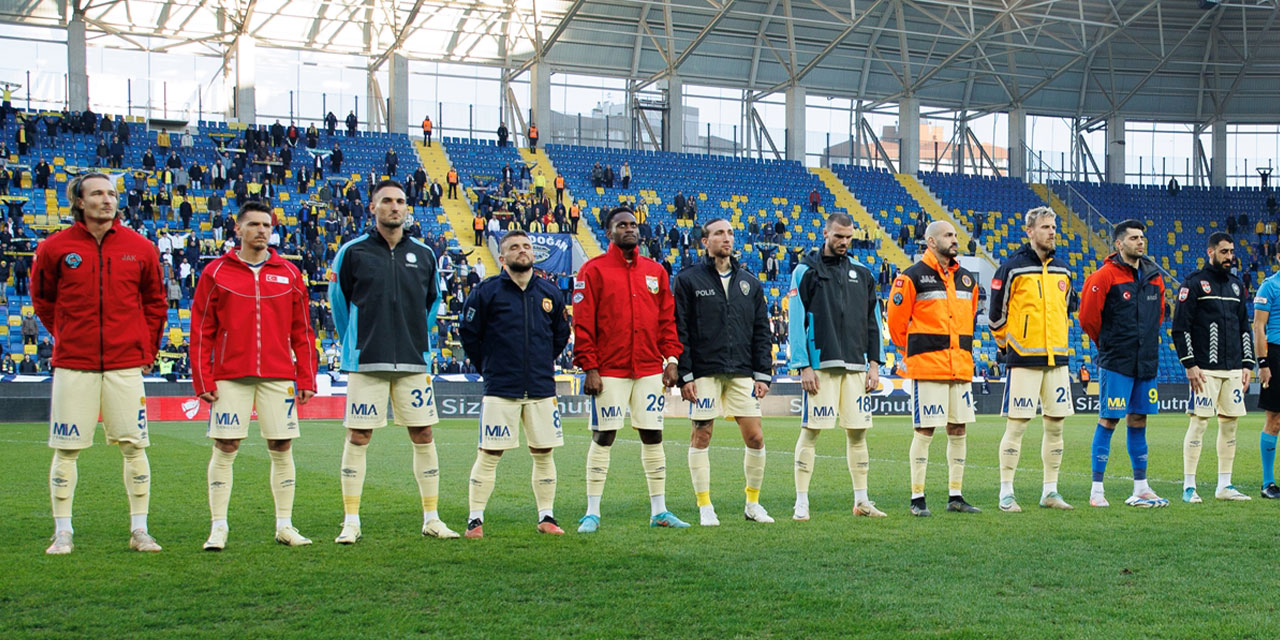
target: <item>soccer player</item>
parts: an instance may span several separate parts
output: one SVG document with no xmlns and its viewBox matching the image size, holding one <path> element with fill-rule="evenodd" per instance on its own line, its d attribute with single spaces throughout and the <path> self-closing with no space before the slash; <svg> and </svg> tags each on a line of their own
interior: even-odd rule
<svg viewBox="0 0 1280 640">
<path fill-rule="evenodd" d="M 519 446 L 519 431 L 523 427 L 533 460 L 532 483 L 538 514 L 537 531 L 558 536 L 564 533 L 553 516 L 557 478 L 552 449 L 563 445 L 561 422 L 556 402 L 554 362 L 568 342 L 570 326 L 561 291 L 549 280 L 534 276 L 533 244 L 525 232 L 517 229 L 504 235 L 499 244 L 500 274 L 478 283 L 464 303 L 459 333 L 466 355 L 483 375 L 485 392 L 482 402 L 478 454 L 471 472 L 469 493 L 470 511 L 465 537 L 483 538 L 484 509 L 495 485 L 496 469 L 503 452 Z"/>
<path fill-rule="evenodd" d="M 342 370 L 348 372 L 347 398 L 344 425 L 348 428 L 341 463 L 341 483 L 345 516 L 337 544 L 353 544 L 361 538 L 359 509 L 366 468 L 366 451 L 374 430 L 386 426 L 388 399 L 393 407 L 395 424 L 406 427 L 413 448 L 412 469 L 419 488 L 424 515 L 423 536 L 442 538 L 458 538 L 438 517 L 438 458 L 431 427 L 439 421 L 429 369 L 436 315 L 440 302 L 436 256 L 423 242 L 405 235 L 403 227 L 408 210 L 404 188 L 394 180 L 382 180 L 373 187 L 368 207 L 375 220 L 374 229 L 342 245 L 334 259 L 329 294 L 336 334 L 342 347 Z"/>
<path fill-rule="evenodd" d="M 1189 427 L 1184 439 L 1184 503 L 1202 503 L 1196 488 L 1196 472 L 1209 417 L 1218 416 L 1218 483 L 1215 495 L 1219 500 L 1244 501 L 1251 498 L 1235 488 L 1231 480 L 1235 451 L 1238 418 L 1245 415 L 1244 395 L 1248 388 L 1255 362 L 1243 282 L 1231 272 L 1235 264 L 1234 241 L 1231 235 L 1217 231 L 1208 238 L 1206 267 L 1190 274 L 1180 288 L 1173 315 L 1172 338 L 1180 361 L 1185 368 L 1191 391 L 1187 411 L 1191 415 Z"/>
<path fill-rule="evenodd" d="M 972 379 L 974 369 L 972 351 L 974 327 L 978 301 L 977 279 L 957 261 L 959 247 L 954 226 L 947 221 L 933 221 L 926 228 L 926 251 L 922 259 L 902 272 L 894 281 L 887 312 L 888 327 L 892 341 L 905 355 L 906 376 L 912 380 L 911 404 L 914 432 L 909 454 L 911 485 L 910 513 L 924 518 L 932 515 L 924 498 L 929 449 L 935 429 L 941 426 L 946 428 L 949 493 L 947 511 L 963 513 L 981 513 L 963 498 L 962 489 L 966 452 L 966 425 L 975 421 Z"/>
<path fill-rule="evenodd" d="M 66 188 L 75 224 L 38 244 L 31 276 L 31 296 L 37 314 L 54 339 L 53 372 L 49 445 L 54 451 L 49 478 L 55 533 L 46 553 L 53 555 L 69 554 L 73 549 L 72 504 L 77 481 L 77 457 L 81 450 L 90 448 L 100 415 L 108 444 L 118 444 L 123 458 L 124 481 L 130 509 L 130 548 L 144 552 L 162 551 L 147 529 L 151 476 L 146 449 L 149 444 L 143 373 L 149 372 L 156 357 L 167 315 L 158 250 L 150 241 L 118 222 L 118 197 L 114 180 L 101 173 L 86 173 L 71 179 Z"/>
<path fill-rule="evenodd" d="M 594 533 L 600 526 L 600 502 L 610 463 L 611 447 L 629 409 L 633 428 L 640 433 L 642 466 L 646 476 L 651 506 L 650 527 L 689 527 L 666 508 L 665 500 L 666 457 L 661 443 L 666 389 L 677 383 L 677 366 L 682 349 L 675 326 L 674 303 L 666 270 L 656 262 L 638 253 L 639 234 L 635 213 L 627 206 L 618 206 L 607 212 L 602 220 L 610 245 L 607 251 L 583 264 L 574 285 L 574 364 L 585 372 L 583 392 L 592 397 L 592 438 L 586 462 L 587 508 L 577 532 Z"/>
<path fill-rule="evenodd" d="M 1089 502 L 1092 507 L 1108 507 L 1103 484 L 1113 434 L 1121 418 L 1127 416 L 1127 448 L 1132 465 L 1134 482 L 1132 495 L 1125 500 L 1125 505 L 1148 508 L 1168 506 L 1168 501 L 1151 490 L 1146 478 L 1148 449 L 1145 429 L 1148 415 L 1158 414 L 1157 378 L 1161 327 L 1164 317 L 1164 281 L 1155 263 L 1146 257 L 1145 225 L 1137 220 L 1125 220 L 1113 227 L 1113 241 L 1116 252 L 1107 257 L 1103 265 L 1085 280 L 1081 297 L 1079 317 L 1082 328 L 1097 347 L 1099 374 L 1099 418 L 1092 444 L 1093 483 Z"/>
<path fill-rule="evenodd" d="M 1280 488 L 1274 482 L 1274 465 L 1277 436 L 1280 432 L 1280 383 L 1275 388 L 1271 386 L 1273 375 L 1272 364 L 1280 371 L 1280 335 L 1280 272 L 1264 280 L 1254 297 L 1253 335 L 1256 346 L 1260 389 L 1258 408 L 1265 411 L 1265 421 L 1260 437 L 1260 448 L 1263 476 L 1261 496 L 1268 499 L 1280 499 Z M 1269 358 L 1274 351 L 1277 359 L 1273 361 Z"/>
<path fill-rule="evenodd" d="M 824 225 L 822 247 L 809 253 L 793 271 L 788 301 L 791 367 L 799 370 L 804 394 L 801 430 L 795 449 L 794 477 L 796 490 L 793 520 L 807 521 L 810 517 L 808 492 L 815 459 L 815 443 L 820 432 L 839 426 L 845 430 L 847 463 L 854 490 L 853 516 L 885 517 L 867 495 L 867 477 L 870 458 L 865 436 L 872 425 L 870 393 L 879 387 L 879 366 L 883 359 L 881 317 L 874 273 L 847 253 L 853 234 L 853 219 L 845 213 L 832 213 Z"/>
<path fill-rule="evenodd" d="M 772 379 L 772 339 L 763 289 L 758 279 L 741 267 L 733 256 L 735 235 L 731 223 L 721 217 L 703 222 L 701 242 L 707 254 L 703 263 L 681 270 L 674 283 L 676 324 L 679 340 L 684 347 L 677 370 L 681 385 L 681 396 L 690 403 L 692 430 L 688 461 L 702 526 L 715 526 L 720 524 L 710 498 L 710 475 L 709 446 L 715 419 L 725 415 L 734 417 L 745 443 L 743 463 L 746 478 L 744 515 L 747 520 L 766 523 L 774 522 L 759 502 L 766 456 L 763 438 L 760 401 L 767 393 Z"/>
<path fill-rule="evenodd" d="M 1070 314 L 1076 311 L 1078 303 L 1069 266 L 1056 255 L 1057 216 L 1049 207 L 1036 207 L 1026 212 L 1024 220 L 1027 242 L 998 268 L 992 279 L 989 306 L 990 328 L 1005 359 L 1008 372 L 1002 414 L 1006 416 L 1006 429 L 1000 445 L 1000 510 L 1007 512 L 1021 512 L 1015 499 L 1013 483 L 1020 455 L 1022 438 L 1028 423 L 1040 404 L 1044 427 L 1042 440 L 1043 486 L 1040 507 L 1067 510 L 1073 509 L 1056 490 L 1063 452 L 1063 427 L 1065 418 L 1073 414 L 1070 383 L 1068 335 Z"/>
<path fill-rule="evenodd" d="M 299 270 L 267 245 L 276 222 L 269 206 L 252 200 L 242 205 L 235 220 L 240 246 L 209 263 L 201 273 L 191 307 L 192 330 L 190 349 L 194 393 L 211 405 L 207 436 L 214 440 L 207 473 L 212 525 L 204 550 L 219 551 L 225 548 L 229 530 L 227 515 L 233 480 L 233 464 L 256 408 L 260 432 L 267 443 L 270 460 L 270 486 L 275 502 L 275 541 L 290 547 L 312 544 L 291 523 L 296 477 L 291 444 L 300 434 L 296 405 L 306 404 L 315 392 L 316 357 L 314 335 L 309 324 L 309 293 Z"/>
</svg>

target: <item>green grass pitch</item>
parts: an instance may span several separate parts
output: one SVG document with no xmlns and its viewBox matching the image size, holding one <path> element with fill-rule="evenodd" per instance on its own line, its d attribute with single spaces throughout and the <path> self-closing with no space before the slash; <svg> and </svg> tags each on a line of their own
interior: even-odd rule
<svg viewBox="0 0 1280 640">
<path fill-rule="evenodd" d="M 1200 475 L 1204 505 L 1184 505 L 1179 499 L 1185 416 L 1154 417 L 1150 430 L 1152 487 L 1174 503 L 1164 510 L 1139 510 L 1121 505 L 1131 488 L 1123 431 L 1113 441 L 1108 510 L 1087 507 L 1092 416 L 1069 419 L 1060 491 L 1077 509 L 1069 513 L 1040 510 L 1039 419 L 1028 429 L 1017 487 L 1024 514 L 1003 514 L 996 509 L 999 418 L 983 417 L 970 431 L 965 495 L 983 515 L 945 514 L 945 437 L 934 437 L 928 486 L 934 518 L 916 519 L 907 514 L 909 425 L 904 418 L 878 418 L 871 436 L 871 496 L 891 517 L 854 520 L 842 433 L 822 435 L 811 493 L 812 521 L 791 522 L 794 419 L 767 420 L 769 459 L 761 501 L 779 521 L 769 526 L 742 520 L 742 446 L 734 424 L 719 422 L 712 446 L 712 492 L 723 526 L 699 528 L 685 457 L 688 421 L 667 421 L 668 506 L 696 526 L 686 531 L 650 529 L 637 437 L 628 429 L 615 447 L 600 532 L 590 537 L 574 533 L 584 505 L 583 469 L 588 436 L 584 420 L 566 420 L 566 446 L 556 453 L 560 481 L 556 515 L 569 534 L 550 538 L 536 533 L 528 454 L 519 449 L 504 456 L 481 541 L 424 539 L 407 435 L 393 427 L 378 432 L 371 446 L 362 513 L 364 540 L 349 548 L 333 544 L 342 518 L 338 471 L 343 431 L 337 422 L 309 422 L 295 448 L 299 484 L 293 522 L 316 544 L 294 550 L 274 544 L 267 450 L 254 427 L 236 462 L 229 548 L 218 554 L 200 551 L 209 528 L 205 473 L 210 450 L 201 423 L 153 424 L 151 530 L 166 551 L 147 556 L 127 551 L 127 511 L 118 452 L 99 444 L 82 454 L 75 506 L 76 552 L 63 558 L 42 555 L 50 532 L 45 424 L 0 426 L 6 454 L 0 525 L 0 637 L 539 637 L 926 637 L 1257 638 L 1273 636 L 1277 594 L 1276 526 L 1280 505 L 1257 498 L 1259 415 L 1242 420 L 1234 478 L 1255 499 L 1245 504 L 1214 501 L 1216 425 L 1209 432 Z M 451 420 L 439 425 L 442 518 L 458 531 L 465 527 L 467 479 L 477 441 L 473 420 Z"/>
</svg>

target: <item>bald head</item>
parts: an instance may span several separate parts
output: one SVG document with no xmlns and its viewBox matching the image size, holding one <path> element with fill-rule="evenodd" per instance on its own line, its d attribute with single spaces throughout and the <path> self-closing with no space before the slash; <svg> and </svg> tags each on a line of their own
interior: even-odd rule
<svg viewBox="0 0 1280 640">
<path fill-rule="evenodd" d="M 958 242 L 954 226 L 948 221 L 937 220 L 930 223 L 926 229 L 925 238 L 928 250 L 934 253 L 935 257 L 941 265 L 949 265 L 958 254 Z"/>
<path fill-rule="evenodd" d="M 955 234 L 954 226 L 949 222 L 941 220 L 935 220 L 928 225 L 926 229 L 926 238 L 934 238 L 942 236 L 948 233 Z"/>
</svg>

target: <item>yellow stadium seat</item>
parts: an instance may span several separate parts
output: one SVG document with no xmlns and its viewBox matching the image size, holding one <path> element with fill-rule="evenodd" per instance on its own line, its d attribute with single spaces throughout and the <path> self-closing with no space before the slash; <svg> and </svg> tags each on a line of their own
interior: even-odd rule
<svg viewBox="0 0 1280 640">
<path fill-rule="evenodd" d="M 29 355 L 36 355 L 37 351 L 37 345 L 31 344 L 24 344 L 23 347 L 23 353 Z"/>
</svg>

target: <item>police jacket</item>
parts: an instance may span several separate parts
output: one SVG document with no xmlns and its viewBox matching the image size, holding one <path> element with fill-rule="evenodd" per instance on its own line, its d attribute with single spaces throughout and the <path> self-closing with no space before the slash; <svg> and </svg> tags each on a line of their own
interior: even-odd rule
<svg viewBox="0 0 1280 640">
<path fill-rule="evenodd" d="M 343 245 L 334 258 L 329 293 L 333 319 L 338 339 L 342 346 L 342 370 L 350 372 L 427 372 L 431 361 L 432 337 L 436 330 L 435 317 L 441 299 L 434 252 L 419 240 L 404 236 L 393 250 L 376 229 Z"/>
<path fill-rule="evenodd" d="M 974 370 L 972 353 L 975 316 L 977 312 L 977 282 L 973 274 L 954 261 L 944 268 L 932 251 L 926 251 L 922 260 L 905 269 L 894 279 L 887 312 L 888 328 L 892 341 L 904 354 L 906 377 L 916 380 L 970 381 Z"/>
<path fill-rule="evenodd" d="M 1080 299 L 1079 319 L 1082 329 L 1097 346 L 1099 367 L 1137 379 L 1153 379 L 1158 371 L 1161 326 L 1164 318 L 1164 281 L 1155 263 L 1143 257 L 1139 271 L 1124 262 L 1118 254 L 1111 254 L 1101 267 L 1085 280 Z"/>
<path fill-rule="evenodd" d="M 547 279 L 533 277 L 523 291 L 504 269 L 499 275 L 487 278 L 474 287 L 463 306 L 459 334 L 464 350 L 484 379 L 484 395 L 506 398 L 545 398 L 556 395 L 554 363 L 568 342 L 570 327 L 561 291 Z"/>
<path fill-rule="evenodd" d="M 1051 254 L 1043 262 L 1029 243 L 1024 245 L 998 268 L 992 279 L 989 306 L 990 327 L 1000 350 L 1004 352 L 1007 367 L 1051 367 L 1067 365 L 1069 356 L 1068 335 L 1071 314 L 1077 310 L 1078 300 L 1072 284 L 1072 275 L 1068 264 Z"/>
<path fill-rule="evenodd" d="M 884 363 L 880 306 L 876 291 L 876 278 L 869 269 L 850 256 L 824 256 L 820 248 L 809 253 L 793 271 L 788 300 L 790 346 L 789 361 L 791 368 L 842 369 L 849 371 L 866 371 L 869 362 Z"/>
<path fill-rule="evenodd" d="M 1184 282 L 1178 293 L 1178 300 L 1173 313 L 1172 336 L 1178 357 L 1185 368 L 1197 366 L 1202 369 L 1223 371 L 1254 367 L 1255 363 L 1244 287 L 1242 281 L 1225 269 L 1210 267 L 1193 272 Z"/>
<path fill-rule="evenodd" d="M 709 257 L 703 262 L 680 271 L 674 284 L 676 330 L 684 349 L 677 368 L 681 383 L 692 382 L 695 378 L 721 374 L 749 376 L 768 384 L 772 379 L 772 339 L 763 289 L 758 279 L 740 267 L 737 261 L 731 259 L 730 276 L 727 281 L 717 272 L 714 259 Z"/>
</svg>

